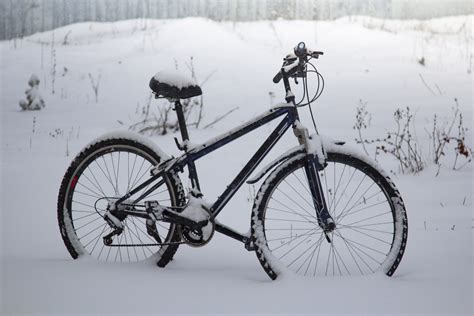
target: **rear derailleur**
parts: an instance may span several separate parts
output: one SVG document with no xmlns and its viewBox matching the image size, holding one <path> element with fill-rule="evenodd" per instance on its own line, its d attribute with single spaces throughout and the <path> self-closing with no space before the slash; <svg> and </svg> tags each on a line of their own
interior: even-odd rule
<svg viewBox="0 0 474 316">
<path fill-rule="evenodd" d="M 145 201 L 145 209 L 146 213 L 141 212 L 142 217 L 146 217 L 146 231 L 157 243 L 152 245 L 159 246 L 184 243 L 194 247 L 200 247 L 205 245 L 212 239 L 215 229 L 215 222 L 214 217 L 209 209 L 203 202 L 201 198 L 196 198 L 190 195 L 188 204 L 183 208 L 171 208 L 160 205 L 158 201 Z M 126 209 L 121 209 L 116 213 L 117 207 L 109 208 L 103 217 L 104 219 L 113 230 L 102 238 L 105 245 L 110 246 L 124 247 L 131 246 L 144 246 L 140 244 L 130 245 L 125 244 L 119 245 L 113 245 L 113 238 L 122 234 L 124 227 L 123 222 L 128 215 L 125 214 L 130 213 L 130 217 L 138 214 L 135 208 L 129 209 L 129 205 Z M 158 221 L 165 222 L 173 224 L 177 224 L 178 233 L 182 241 L 164 243 L 158 233 L 156 223 Z"/>
</svg>

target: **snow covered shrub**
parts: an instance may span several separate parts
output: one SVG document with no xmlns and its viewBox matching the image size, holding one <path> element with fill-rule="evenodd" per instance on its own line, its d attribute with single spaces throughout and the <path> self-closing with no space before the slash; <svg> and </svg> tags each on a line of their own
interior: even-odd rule
<svg viewBox="0 0 474 316">
<path fill-rule="evenodd" d="M 32 74 L 28 82 L 29 88 L 25 91 L 26 97 L 26 101 L 25 99 L 19 100 L 19 104 L 22 110 L 40 110 L 45 107 L 44 101 L 40 93 L 38 88 L 40 81 L 38 77 L 34 74 Z"/>
</svg>

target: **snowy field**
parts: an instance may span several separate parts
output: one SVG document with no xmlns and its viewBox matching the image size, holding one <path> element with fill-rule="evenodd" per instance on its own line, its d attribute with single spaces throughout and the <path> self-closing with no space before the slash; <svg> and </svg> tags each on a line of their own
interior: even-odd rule
<svg viewBox="0 0 474 316">
<path fill-rule="evenodd" d="M 283 88 L 271 81 L 281 64 L 281 59 L 300 41 L 326 54 L 316 63 L 326 82 L 325 91 L 314 107 L 318 128 L 322 134 L 353 143 L 357 133 L 352 128 L 359 99 L 366 103 L 371 115 L 371 125 L 366 132 L 369 137 L 379 137 L 394 126 L 393 111 L 408 106 L 415 112 L 417 135 L 428 157 L 430 143 L 428 136 L 434 113 L 442 120 L 450 118 L 456 97 L 468 128 L 467 143 L 472 146 L 472 62 L 472 20 L 472 16 L 437 19 L 430 21 L 386 21 L 359 17 L 345 18 L 331 22 L 286 21 L 235 23 L 219 23 L 197 18 L 165 21 L 137 20 L 103 24 L 89 23 L 68 26 L 15 41 L 0 41 L 1 192 L 1 292 L 0 311 L 8 315 L 31 314 L 53 315 L 92 314 L 263 314 L 453 315 L 473 315 L 472 213 L 473 168 L 471 163 L 458 171 L 452 171 L 453 155 L 447 154 L 440 170 L 431 164 L 419 175 L 400 175 L 392 157 L 380 156 L 382 167 L 395 172 L 392 177 L 399 188 L 407 206 L 409 229 L 407 250 L 400 266 L 394 276 L 302 278 L 287 276 L 272 282 L 263 271 L 254 254 L 246 251 L 241 244 L 218 233 L 207 247 L 196 249 L 182 245 L 172 262 L 163 270 L 148 262 L 129 264 L 99 263 L 85 259 L 73 261 L 64 246 L 57 226 L 56 205 L 59 186 L 67 166 L 84 145 L 105 132 L 126 128 L 140 119 L 139 113 L 149 98 L 148 80 L 160 69 L 178 67 L 182 72 L 189 73 L 186 64 L 192 55 L 198 82 L 210 78 L 203 86 L 205 107 L 203 125 L 237 106 L 237 110 L 210 128 L 190 130 L 192 143 L 202 142 L 252 118 L 283 98 Z M 205 199 L 213 202 L 269 133 L 275 122 L 197 162 Z M 245 185 L 219 216 L 219 221 L 245 234 L 249 228 L 253 188 Z M 32 73 L 38 74 L 46 108 L 40 111 L 22 112 L 18 105 Z M 162 135 L 151 139 L 170 154 L 179 154 L 172 138 L 178 134 Z M 289 132 L 272 156 L 281 153 L 297 143 Z M 89 75 L 96 80 L 100 77 L 97 102 Z M 310 127 L 308 112 L 303 109 L 303 123 Z M 163 106 L 163 102 L 152 100 L 152 107 Z"/>
</svg>

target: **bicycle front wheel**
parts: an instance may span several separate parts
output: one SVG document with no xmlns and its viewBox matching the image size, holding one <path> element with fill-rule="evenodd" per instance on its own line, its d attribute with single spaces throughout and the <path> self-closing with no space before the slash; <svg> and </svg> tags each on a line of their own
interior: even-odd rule
<svg viewBox="0 0 474 316">
<path fill-rule="evenodd" d="M 361 275 L 370 274 L 380 271 L 390 276 L 394 273 L 404 253 L 407 237 L 407 219 L 404 204 L 398 191 L 392 181 L 366 162 L 344 153 L 327 152 L 328 165 L 319 172 L 323 191 L 329 211 L 336 224 L 336 229 L 326 235 L 319 225 L 312 199 L 304 167 L 306 162 L 305 155 L 295 156 L 276 168 L 263 184 L 257 196 L 252 213 L 251 224 L 252 237 L 256 247 L 256 254 L 265 271 L 273 279 L 286 270 L 305 276 Z"/>
<path fill-rule="evenodd" d="M 103 238 L 113 230 L 103 218 L 109 203 L 120 198 L 144 182 L 150 175 L 150 170 L 162 160 L 158 153 L 135 139 L 110 137 L 97 142 L 86 148 L 74 159 L 63 178 L 58 199 L 58 221 L 63 240 L 71 256 L 75 259 L 83 255 L 88 255 L 100 261 L 117 262 L 127 262 L 140 261 L 153 257 L 157 260 L 158 266 L 163 267 L 171 260 L 179 245 L 173 243 L 180 240 L 175 224 L 158 222 L 147 224 L 145 219 L 129 216 L 119 219 L 124 227 L 123 232 L 114 238 L 114 246 L 105 245 Z M 164 206 L 183 206 L 185 197 L 182 186 L 177 175 L 171 174 L 164 177 L 165 184 L 150 194 L 146 199 L 155 200 Z M 145 192 L 148 187 L 141 190 L 129 199 L 131 201 Z M 166 242 L 169 245 L 159 245 Z"/>
</svg>

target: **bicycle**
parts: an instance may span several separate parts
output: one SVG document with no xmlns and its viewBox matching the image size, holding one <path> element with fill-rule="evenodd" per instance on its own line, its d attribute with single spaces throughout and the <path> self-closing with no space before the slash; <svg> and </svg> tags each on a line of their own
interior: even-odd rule
<svg viewBox="0 0 474 316">
<path fill-rule="evenodd" d="M 318 135 L 310 105 L 321 95 L 324 87 L 323 77 L 311 62 L 324 53 L 309 50 L 302 41 L 294 48 L 294 52 L 284 58 L 282 67 L 273 80 L 276 84 L 282 80 L 286 92 L 285 103 L 278 104 L 254 119 L 201 145 L 191 146 L 180 100 L 201 95 L 200 87 L 178 76 L 160 73 L 151 78 L 150 87 L 157 98 L 165 98 L 174 104 L 182 139 L 181 143 L 175 137 L 176 145 L 184 153 L 178 157 L 170 157 L 154 144 L 142 136 L 128 132 L 107 134 L 89 144 L 75 157 L 62 180 L 58 200 L 58 222 L 64 243 L 73 259 L 86 254 L 102 261 L 139 261 L 151 258 L 161 267 L 165 267 L 172 259 L 181 243 L 200 248 L 208 243 L 216 231 L 243 243 L 247 251 L 254 251 L 265 272 L 272 280 L 288 270 L 304 276 L 368 274 L 380 271 L 391 277 L 401 261 L 406 246 L 408 225 L 405 206 L 398 190 L 388 176 L 366 157 L 348 149 L 344 142 L 334 142 Z M 282 120 L 215 202 L 207 204 L 202 197 L 195 161 L 242 136 L 282 116 Z M 254 184 L 261 180 L 266 176 L 254 200 L 249 234 L 242 234 L 214 220 L 244 182 Z M 249 177 L 268 153 L 291 126 L 299 144 L 277 158 L 251 179 Z M 310 136 L 308 130 L 299 122 L 298 109 L 303 106 L 309 106 L 316 133 Z M 302 101 L 296 102 L 290 86 L 292 77 L 295 81 L 302 79 L 305 90 Z M 316 93 L 310 98 L 308 88 L 308 73 L 316 74 L 318 82 Z M 191 185 L 187 195 L 178 175 L 187 167 Z"/>
</svg>

